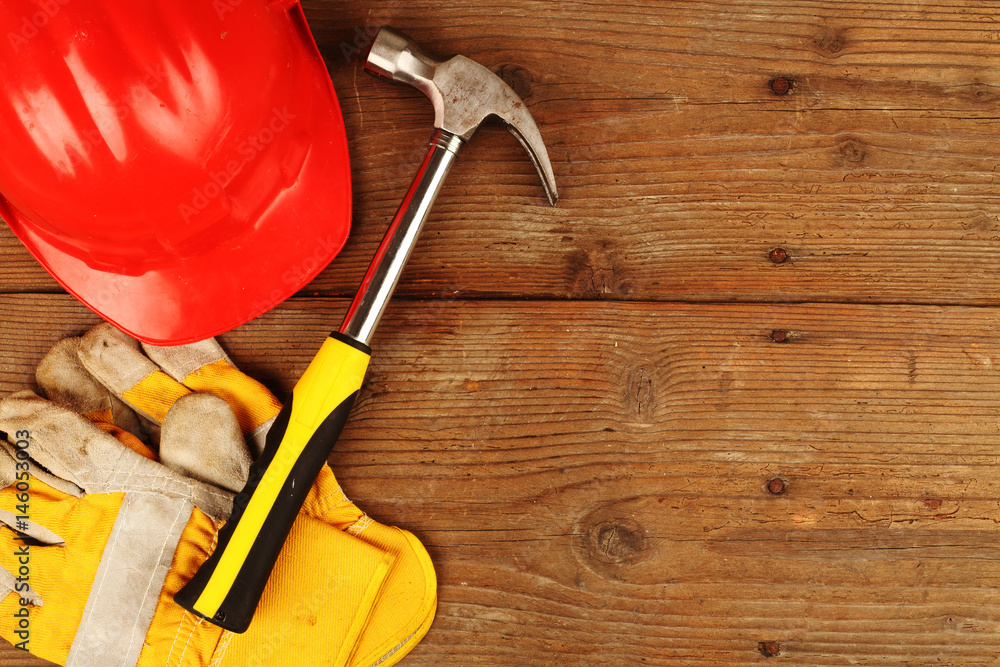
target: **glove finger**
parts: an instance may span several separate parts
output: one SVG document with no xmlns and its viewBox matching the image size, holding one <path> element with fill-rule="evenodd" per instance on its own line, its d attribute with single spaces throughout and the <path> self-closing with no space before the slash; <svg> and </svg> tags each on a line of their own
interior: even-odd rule
<svg viewBox="0 0 1000 667">
<path fill-rule="evenodd" d="M 50 487 L 77 498 L 84 496 L 83 490 L 73 483 L 53 475 L 31 460 L 26 450 L 18 461 L 17 449 L 6 440 L 0 440 L 0 485 L 4 488 L 13 484 L 17 476 L 17 466 L 21 463 L 21 470 L 26 471 L 32 476 Z"/>
<path fill-rule="evenodd" d="M 5 567 L 0 567 L 0 601 L 12 592 L 26 600 L 36 607 L 43 607 L 43 601 L 40 595 L 28 584 L 24 582 L 19 582 Z M 26 590 L 23 588 L 27 586 Z"/>
<path fill-rule="evenodd" d="M 97 380 L 136 412 L 157 424 L 161 424 L 171 406 L 179 397 L 191 393 L 188 389 L 170 377 L 142 353 L 139 343 L 110 324 L 105 323 L 94 327 L 82 337 L 79 348 L 79 359 L 86 370 Z"/>
<path fill-rule="evenodd" d="M 161 430 L 160 461 L 176 472 L 194 479 L 237 493 L 242 489 L 246 482 L 252 461 L 239 425 L 229 404 L 223 399 L 209 393 L 193 393 L 179 398 L 167 414 Z"/>
<path fill-rule="evenodd" d="M 13 450 L 6 448 L 9 447 L 6 441 L 8 434 L 0 434 L 3 436 L 0 440 L 0 488 L 5 488 L 13 484 L 17 478 L 17 468 Z"/>
<path fill-rule="evenodd" d="M 123 444 L 146 458 L 155 461 L 159 460 L 157 455 L 138 438 L 134 434 L 115 425 L 101 421 L 96 421 L 89 415 L 85 415 L 94 425 L 115 438 Z"/>
<path fill-rule="evenodd" d="M 36 368 L 36 382 L 46 397 L 56 404 L 85 416 L 95 422 L 105 423 L 127 431 L 140 440 L 144 437 L 144 432 L 135 413 L 87 371 L 80 360 L 79 353 L 81 338 L 74 337 L 61 340 L 53 346 Z"/>
<path fill-rule="evenodd" d="M 58 545 L 65 545 L 64 540 L 48 529 L 26 518 L 20 518 L 9 510 L 0 509 L 0 524 L 4 524 L 13 530 L 45 544 Z M 6 488 L 18 481 L 18 470 L 15 448 L 5 440 L 0 442 L 0 488 Z M 28 460 L 29 458 L 26 451 L 22 459 L 22 470 L 29 472 L 37 477 L 40 473 L 46 478 L 40 478 L 42 482 L 54 481 L 53 476 L 45 474 L 43 470 L 33 469 Z M 60 479 L 56 484 L 67 485 L 76 488 Z M 30 488 L 22 485 L 21 489 Z"/>
<path fill-rule="evenodd" d="M 214 518 L 227 517 L 232 507 L 232 494 L 203 483 L 185 478 L 159 463 L 143 457 L 96 427 L 84 417 L 41 398 L 30 391 L 20 391 L 0 401 L 0 429 L 9 433 L 24 432 L 31 458 L 54 475 L 74 483 L 88 493 L 153 492 L 168 496 L 189 498 L 195 505 Z"/>
<path fill-rule="evenodd" d="M 97 426 L 115 437 L 128 447 L 148 458 L 156 460 L 156 454 L 144 444 L 143 438 L 148 436 L 135 412 L 91 375 L 82 364 L 79 354 L 81 338 L 66 338 L 54 345 L 36 369 L 36 381 L 46 397 L 54 403 L 86 417 Z"/>
<path fill-rule="evenodd" d="M 214 338 L 188 345 L 165 347 L 160 347 L 147 344 L 142 345 L 148 357 L 174 379 L 193 391 L 213 394 L 227 401 L 235 414 L 244 435 L 248 436 L 257 456 L 262 451 L 267 432 L 281 408 L 281 404 L 265 386 L 238 370 Z"/>
<path fill-rule="evenodd" d="M 50 530 L 41 525 L 27 519 L 20 518 L 12 512 L 0 509 L 0 523 L 4 524 L 16 532 L 29 537 L 47 545 L 61 546 L 65 546 L 65 540 Z"/>
</svg>

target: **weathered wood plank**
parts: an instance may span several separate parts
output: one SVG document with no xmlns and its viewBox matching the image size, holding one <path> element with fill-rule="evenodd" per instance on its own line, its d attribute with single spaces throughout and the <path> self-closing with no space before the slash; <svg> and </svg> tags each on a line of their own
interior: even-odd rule
<svg viewBox="0 0 1000 667">
<path fill-rule="evenodd" d="M 517 143 L 497 127 L 483 130 L 456 168 L 399 290 L 415 297 L 457 292 L 469 297 L 511 296 L 684 301 L 757 300 L 996 304 L 1000 288 L 994 261 L 1000 248 L 1000 208 L 996 195 L 997 122 L 1000 81 L 994 63 L 1000 50 L 996 2 L 945 2 L 928 5 L 856 2 L 627 3 L 523 2 L 505 4 L 402 2 L 337 3 L 315 0 L 305 7 L 342 99 L 354 163 L 356 225 L 349 247 L 305 293 L 352 293 L 414 171 L 430 128 L 430 107 L 420 94 L 359 73 L 359 47 L 383 21 L 409 31 L 434 52 L 468 54 L 502 74 L 524 95 L 548 142 L 564 198 L 556 210 L 545 205 L 537 178 Z M 56 290 L 56 286 L 4 229 L 0 234 L 0 289 L 7 292 Z M 778 75 L 794 81 L 787 95 L 776 96 L 767 84 Z M 791 259 L 779 267 L 767 260 L 769 249 L 785 247 Z"/>
<path fill-rule="evenodd" d="M 969 270 L 991 265 L 998 237 L 993 166 L 997 79 L 978 55 L 998 51 L 989 7 L 951 4 L 923 7 L 843 3 L 528 3 L 497 16 L 492 7 L 462 2 L 443 17 L 425 4 L 384 2 L 339 19 L 344 28 L 319 35 L 325 54 L 349 41 L 354 29 L 387 20 L 417 35 L 440 51 L 469 53 L 503 74 L 526 96 L 552 147 L 565 198 L 557 212 L 537 205 L 538 188 L 515 143 L 492 147 L 500 131 L 473 146 L 436 218 L 440 238 L 430 238 L 414 259 L 422 286 L 490 297 L 512 289 L 540 296 L 688 300 L 819 300 L 993 303 L 997 289 L 990 271 Z M 357 90 L 356 103 L 344 105 L 362 175 L 390 173 L 394 180 L 360 178 L 359 237 L 371 211 L 386 220 L 399 197 L 383 194 L 388 185 L 401 192 L 408 174 L 399 174 L 399 134 L 427 104 L 405 90 L 385 102 L 384 84 L 361 76 L 335 56 L 330 64 L 340 91 Z M 776 270 L 765 257 L 775 245 L 788 248 L 793 262 Z M 774 96 L 767 83 L 778 75 L 794 80 L 789 95 Z M 919 284 L 938 269 L 947 273 L 930 285 Z M 374 248 L 379 234 L 358 241 Z"/>
<path fill-rule="evenodd" d="M 51 667 L 53 663 L 35 658 L 29 654 L 14 648 L 6 641 L 0 638 L 0 667 Z"/>
<path fill-rule="evenodd" d="M 427 544 L 438 569 L 441 605 L 428 639 L 405 661 L 408 665 L 565 664 L 743 665 L 763 659 L 758 643 L 776 641 L 783 661 L 800 665 L 910 664 L 987 665 L 1000 653 L 1000 562 L 996 557 L 996 525 L 1000 518 L 1000 396 L 998 314 L 994 309 L 926 306 L 726 305 L 401 300 L 394 303 L 377 337 L 371 375 L 333 460 L 344 490 L 375 518 L 411 529 Z M 287 392 L 347 301 L 295 299 L 262 319 L 222 337 L 235 359 L 279 392 Z M 0 391 L 30 383 L 30 370 L 52 341 L 90 326 L 95 318 L 67 296 L 0 297 Z M 783 479 L 784 493 L 771 494 L 767 482 Z M 771 336 L 777 330 L 789 332 L 782 344 Z"/>
</svg>

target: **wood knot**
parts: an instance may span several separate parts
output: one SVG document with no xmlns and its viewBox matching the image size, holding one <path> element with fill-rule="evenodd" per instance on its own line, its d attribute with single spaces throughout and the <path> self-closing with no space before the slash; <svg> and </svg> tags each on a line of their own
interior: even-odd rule
<svg viewBox="0 0 1000 667">
<path fill-rule="evenodd" d="M 645 365 L 641 365 L 630 370 L 625 379 L 625 394 L 624 398 L 628 413 L 647 419 L 651 418 L 655 396 L 653 384 L 653 369 Z"/>
<path fill-rule="evenodd" d="M 773 641 L 763 641 L 758 643 L 758 651 L 765 657 L 775 657 L 780 655 L 780 643 Z"/>
<path fill-rule="evenodd" d="M 781 264 L 787 261 L 789 257 L 788 251 L 785 248 L 777 247 L 769 251 L 768 257 L 771 262 L 775 264 Z"/>
<path fill-rule="evenodd" d="M 533 91 L 533 81 L 529 71 L 520 66 L 512 64 L 504 64 L 497 70 L 496 74 L 523 100 L 529 98 Z"/>
<path fill-rule="evenodd" d="M 769 86 L 771 90 L 775 95 L 782 96 L 788 94 L 792 89 L 794 81 L 788 77 L 776 77 L 769 82 Z"/>
<path fill-rule="evenodd" d="M 847 41 L 846 35 L 844 29 L 824 29 L 815 40 L 815 45 L 820 53 L 827 56 L 836 56 L 842 51 Z"/>
<path fill-rule="evenodd" d="M 576 294 L 584 298 L 604 298 L 627 295 L 632 291 L 622 255 L 613 242 L 609 240 L 599 240 L 591 243 L 587 248 L 578 249 L 567 253 L 565 260 L 568 281 L 574 288 Z"/>
<path fill-rule="evenodd" d="M 993 87 L 987 84 L 977 82 L 970 85 L 967 94 L 968 99 L 975 103 L 985 103 L 992 104 L 997 100 L 997 95 Z"/>
<path fill-rule="evenodd" d="M 857 165 L 863 163 L 867 157 L 867 146 L 862 142 L 856 139 L 850 138 L 840 143 L 837 148 L 838 153 L 842 162 L 851 165 Z"/>
<path fill-rule="evenodd" d="M 588 552 L 590 557 L 599 562 L 611 564 L 624 564 L 638 562 L 647 548 L 644 528 L 636 521 L 626 518 L 617 518 L 599 523 L 590 530 Z"/>
<path fill-rule="evenodd" d="M 362 383 L 362 389 L 363 395 L 370 396 L 377 396 L 388 392 L 388 383 L 386 383 L 384 374 L 370 371 L 364 376 Z"/>
<path fill-rule="evenodd" d="M 988 216 L 984 211 L 979 211 L 974 214 L 966 221 L 960 223 L 963 229 L 978 232 L 992 232 L 997 231 L 1000 227 L 997 223 L 1000 218 Z"/>
</svg>

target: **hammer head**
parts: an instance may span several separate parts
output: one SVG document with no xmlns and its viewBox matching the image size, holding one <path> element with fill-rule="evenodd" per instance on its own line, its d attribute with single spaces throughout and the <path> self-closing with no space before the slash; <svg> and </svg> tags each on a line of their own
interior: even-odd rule
<svg viewBox="0 0 1000 667">
<path fill-rule="evenodd" d="M 435 127 L 456 135 L 465 141 L 469 140 L 483 121 L 490 117 L 499 118 L 528 152 L 538 172 L 550 203 L 555 206 L 558 196 L 553 172 L 542 137 L 525 104 L 505 82 L 487 68 L 463 56 L 456 56 L 446 61 L 432 59 L 420 50 L 410 37 L 384 26 L 375 39 L 365 65 L 368 71 L 418 88 L 431 100 L 435 113 Z"/>
</svg>

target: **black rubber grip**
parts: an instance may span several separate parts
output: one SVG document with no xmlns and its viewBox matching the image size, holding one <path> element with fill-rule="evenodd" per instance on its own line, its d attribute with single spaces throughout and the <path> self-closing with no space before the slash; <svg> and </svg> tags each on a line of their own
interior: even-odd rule
<svg viewBox="0 0 1000 667">
<path fill-rule="evenodd" d="M 317 428 L 291 470 L 253 543 L 248 556 L 243 562 L 229 591 L 213 616 L 209 617 L 195 609 L 198 600 L 215 571 L 263 475 L 272 462 L 284 437 L 293 408 L 294 396 L 285 404 L 268 433 L 263 454 L 251 467 L 247 486 L 235 497 L 232 515 L 219 533 L 218 546 L 193 577 L 174 597 L 175 602 L 186 609 L 232 632 L 241 633 L 247 630 L 282 547 L 309 491 L 340 435 L 357 396 L 356 391 L 340 404 Z"/>
</svg>

